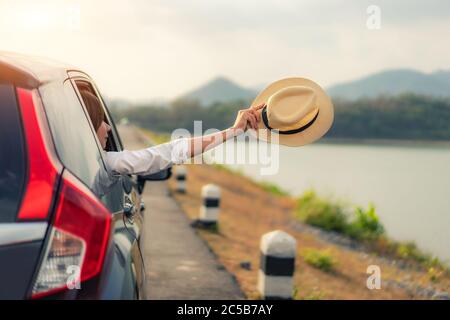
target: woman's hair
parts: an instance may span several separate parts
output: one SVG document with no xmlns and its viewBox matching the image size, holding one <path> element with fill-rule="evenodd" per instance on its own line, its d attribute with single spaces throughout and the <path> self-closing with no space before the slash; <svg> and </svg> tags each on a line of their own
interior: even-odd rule
<svg viewBox="0 0 450 320">
<path fill-rule="evenodd" d="M 93 94 L 91 92 L 84 90 L 80 91 L 80 92 L 86 107 L 89 115 L 96 131 L 98 130 L 102 123 L 105 117 L 104 112 L 99 99 Z"/>
</svg>

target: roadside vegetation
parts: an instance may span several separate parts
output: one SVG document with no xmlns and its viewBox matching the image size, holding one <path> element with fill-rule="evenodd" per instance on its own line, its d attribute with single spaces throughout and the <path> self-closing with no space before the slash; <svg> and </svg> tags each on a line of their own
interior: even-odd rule
<svg viewBox="0 0 450 320">
<path fill-rule="evenodd" d="M 266 181 L 257 181 L 245 175 L 241 170 L 233 169 L 228 166 L 221 164 L 216 163 L 212 165 L 218 169 L 226 172 L 235 175 L 241 176 L 250 181 L 255 185 L 259 186 L 259 187 L 273 195 L 285 197 L 286 196 L 290 196 L 289 192 L 283 189 L 277 185 L 273 183 Z"/>
<path fill-rule="evenodd" d="M 371 251 L 378 255 L 401 260 L 406 263 L 415 263 L 428 272 L 429 278 L 433 281 L 438 281 L 443 274 L 450 275 L 450 268 L 437 258 L 419 249 L 415 243 L 411 241 L 405 242 L 395 241 L 388 236 L 376 212 L 375 205 L 370 202 L 367 208 L 353 205 L 342 200 L 335 200 L 330 198 L 318 196 L 314 190 L 308 190 L 295 199 L 296 205 L 293 216 L 300 221 L 327 231 L 333 231 L 357 241 L 364 245 Z M 332 258 L 328 251 L 316 251 L 312 249 L 304 253 L 304 258 L 307 263 L 325 271 L 331 271 L 338 261 Z M 264 181 L 256 181 L 247 176 L 242 172 L 221 164 L 214 164 L 215 168 L 246 178 L 259 187 L 273 195 L 277 196 L 290 197 L 289 193 L 275 184 Z"/>
<path fill-rule="evenodd" d="M 368 293 L 357 286 L 349 287 L 347 279 L 351 278 L 358 284 L 366 274 L 361 275 L 350 272 L 354 268 L 364 268 L 373 255 L 386 258 L 377 262 L 385 270 L 385 277 L 395 282 L 400 281 L 409 297 L 414 296 L 431 298 L 432 295 L 425 295 L 423 289 L 431 285 L 446 291 L 450 270 L 443 262 L 419 249 L 413 242 L 398 242 L 389 238 L 373 204 L 363 207 L 330 197 L 319 196 L 314 190 L 308 190 L 296 198 L 275 184 L 265 181 L 257 181 L 248 177 L 241 171 L 226 165 L 214 164 L 210 166 L 188 166 L 189 174 L 189 195 L 175 195 L 193 221 L 198 217 L 198 207 L 201 203 L 200 190 L 205 183 L 215 183 L 224 188 L 224 202 L 227 206 L 222 208 L 220 230 L 201 229 L 200 235 L 206 239 L 230 271 L 236 275 L 243 289 L 250 298 L 257 298 L 255 290 L 256 274 L 240 267 L 242 261 L 250 261 L 250 265 L 257 266 L 259 256 L 248 252 L 257 252 L 258 242 L 254 242 L 262 233 L 275 228 L 282 228 L 293 234 L 302 245 L 299 251 L 296 267 L 302 270 L 310 268 L 308 272 L 297 273 L 295 299 L 309 299 L 371 297 L 373 292 Z M 361 250 L 341 250 L 338 242 L 331 241 L 329 245 L 324 246 L 322 240 L 298 229 L 291 229 L 289 221 L 297 220 L 320 229 L 335 232 L 331 236 L 339 235 L 361 245 Z M 145 134 L 155 143 L 163 143 L 170 139 L 169 134 L 160 134 L 145 130 Z M 242 196 L 242 192 L 256 194 L 264 201 L 252 204 L 247 198 Z M 385 298 L 404 297 L 394 287 L 385 292 Z M 252 211 L 257 212 L 257 221 Z M 293 214 L 289 219 L 289 213 Z"/>
<path fill-rule="evenodd" d="M 330 251 L 326 249 L 322 250 L 312 248 L 308 248 L 301 251 L 301 255 L 306 263 L 316 268 L 329 273 L 333 272 L 338 261 L 331 255 Z"/>
<path fill-rule="evenodd" d="M 263 188 L 260 184 L 249 179 L 242 173 L 221 165 L 188 165 L 187 194 L 173 192 L 174 196 L 189 218 L 193 221 L 198 220 L 199 208 L 202 204 L 201 189 L 206 183 L 213 183 L 221 187 L 222 193 L 219 223 L 221 231 L 215 232 L 201 228 L 196 231 L 207 243 L 229 272 L 234 275 L 248 299 L 260 299 L 257 289 L 258 269 L 260 261 L 260 239 L 263 234 L 277 229 L 286 231 L 295 238 L 298 244 L 298 252 L 296 256 L 293 295 L 294 299 L 432 299 L 436 297 L 448 297 L 450 276 L 437 260 L 427 259 L 428 263 L 417 263 L 416 259 L 423 254 L 413 244 L 403 243 L 394 248 L 377 216 L 374 205 L 358 210 L 350 204 L 310 194 L 309 201 L 322 200 L 320 211 L 311 206 L 309 212 L 315 212 L 317 231 L 303 223 L 296 222 L 298 218 L 298 198 L 291 196 L 280 196 Z M 368 290 L 366 286 L 367 275 L 366 267 L 373 264 L 378 265 L 383 271 L 383 290 Z M 320 226 L 322 208 L 329 208 L 327 219 L 331 229 L 342 231 L 327 232 Z M 389 256 L 382 251 L 383 247 L 397 250 Z M 334 218 L 330 211 L 341 212 L 344 217 Z M 169 185 L 173 191 L 176 187 L 176 181 L 170 178 Z M 346 244 L 356 250 L 347 250 Z M 379 245 L 379 250 L 374 249 L 375 243 Z M 422 265 L 430 265 L 425 270 Z M 398 258 L 401 252 L 403 259 Z"/>
<path fill-rule="evenodd" d="M 376 212 L 375 205 L 370 202 L 367 208 L 353 205 L 342 200 L 335 200 L 330 198 L 318 196 L 314 190 L 308 190 L 295 199 L 296 205 L 293 216 L 300 221 L 327 231 L 333 231 L 357 241 L 364 245 L 371 251 L 379 255 L 401 260 L 406 263 L 415 263 L 427 271 L 430 279 L 436 282 L 444 273 L 450 276 L 450 268 L 437 258 L 419 249 L 413 241 L 404 242 L 396 241 L 389 238 Z M 338 261 L 330 256 L 329 252 L 311 249 L 303 253 L 305 262 L 327 272 L 331 270 Z M 213 164 L 215 168 L 247 179 L 264 190 L 275 196 L 291 197 L 289 193 L 275 184 L 264 181 L 258 181 L 246 176 L 242 171 L 233 169 L 225 165 L 219 164 Z"/>
<path fill-rule="evenodd" d="M 155 144 L 159 144 L 164 143 L 170 141 L 170 135 L 166 133 L 156 133 L 147 129 L 141 129 L 144 134 Z"/>
<path fill-rule="evenodd" d="M 295 217 L 304 223 L 330 231 L 334 231 L 351 238 L 360 241 L 377 254 L 403 260 L 406 262 L 414 262 L 418 263 L 423 267 L 429 270 L 430 276 L 436 278 L 440 272 L 446 272 L 450 274 L 450 270 L 437 258 L 420 250 L 414 242 L 401 242 L 390 239 L 386 233 L 384 228 L 375 210 L 375 206 L 371 203 L 367 209 L 357 206 L 353 206 L 340 201 L 318 196 L 313 190 L 309 190 L 296 199 Z"/>
</svg>

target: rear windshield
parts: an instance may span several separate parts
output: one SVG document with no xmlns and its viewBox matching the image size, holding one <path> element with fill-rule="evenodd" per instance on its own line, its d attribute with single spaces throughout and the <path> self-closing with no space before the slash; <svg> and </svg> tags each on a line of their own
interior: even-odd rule
<svg viewBox="0 0 450 320">
<path fill-rule="evenodd" d="M 15 91 L 12 85 L 0 83 L 0 177 L 0 222 L 14 222 L 19 209 L 25 178 L 26 169 L 25 166 L 25 155 L 20 117 L 16 100 Z"/>
</svg>

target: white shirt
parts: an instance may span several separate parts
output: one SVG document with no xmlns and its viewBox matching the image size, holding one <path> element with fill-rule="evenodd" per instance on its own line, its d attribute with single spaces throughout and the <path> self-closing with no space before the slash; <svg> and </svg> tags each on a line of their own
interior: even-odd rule
<svg viewBox="0 0 450 320">
<path fill-rule="evenodd" d="M 100 169 L 95 178 L 92 189 L 96 195 L 100 197 L 108 193 L 110 189 L 120 178 L 121 174 L 137 174 L 146 175 L 156 173 L 170 167 L 175 164 L 181 164 L 190 158 L 189 151 L 189 143 L 187 138 L 180 138 L 169 142 L 134 151 L 126 150 L 118 152 L 109 152 L 103 151 L 103 156 L 107 171 Z"/>
<path fill-rule="evenodd" d="M 181 138 L 165 143 L 134 151 L 125 150 L 120 152 L 104 152 L 105 160 L 108 171 L 113 173 L 128 174 L 152 174 L 166 169 L 175 164 L 180 164 L 190 158 L 189 154 L 189 146 L 187 138 Z"/>
</svg>

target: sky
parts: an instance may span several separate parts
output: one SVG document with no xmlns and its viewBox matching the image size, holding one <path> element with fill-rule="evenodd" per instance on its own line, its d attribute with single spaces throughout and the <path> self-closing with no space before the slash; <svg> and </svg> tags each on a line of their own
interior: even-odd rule
<svg viewBox="0 0 450 320">
<path fill-rule="evenodd" d="M 243 86 L 260 86 L 285 77 L 298 76 L 310 78 L 324 86 L 356 79 L 385 69 L 411 68 L 425 72 L 450 68 L 450 1 L 390 0 L 377 1 L 355 0 L 242 0 L 238 1 L 228 0 L 89 0 L 0 0 L 0 50 L 43 56 L 62 61 L 81 68 L 92 76 L 104 95 L 112 99 L 120 98 L 136 102 L 157 99 L 171 99 L 196 87 L 217 76 L 224 76 Z"/>
</svg>

